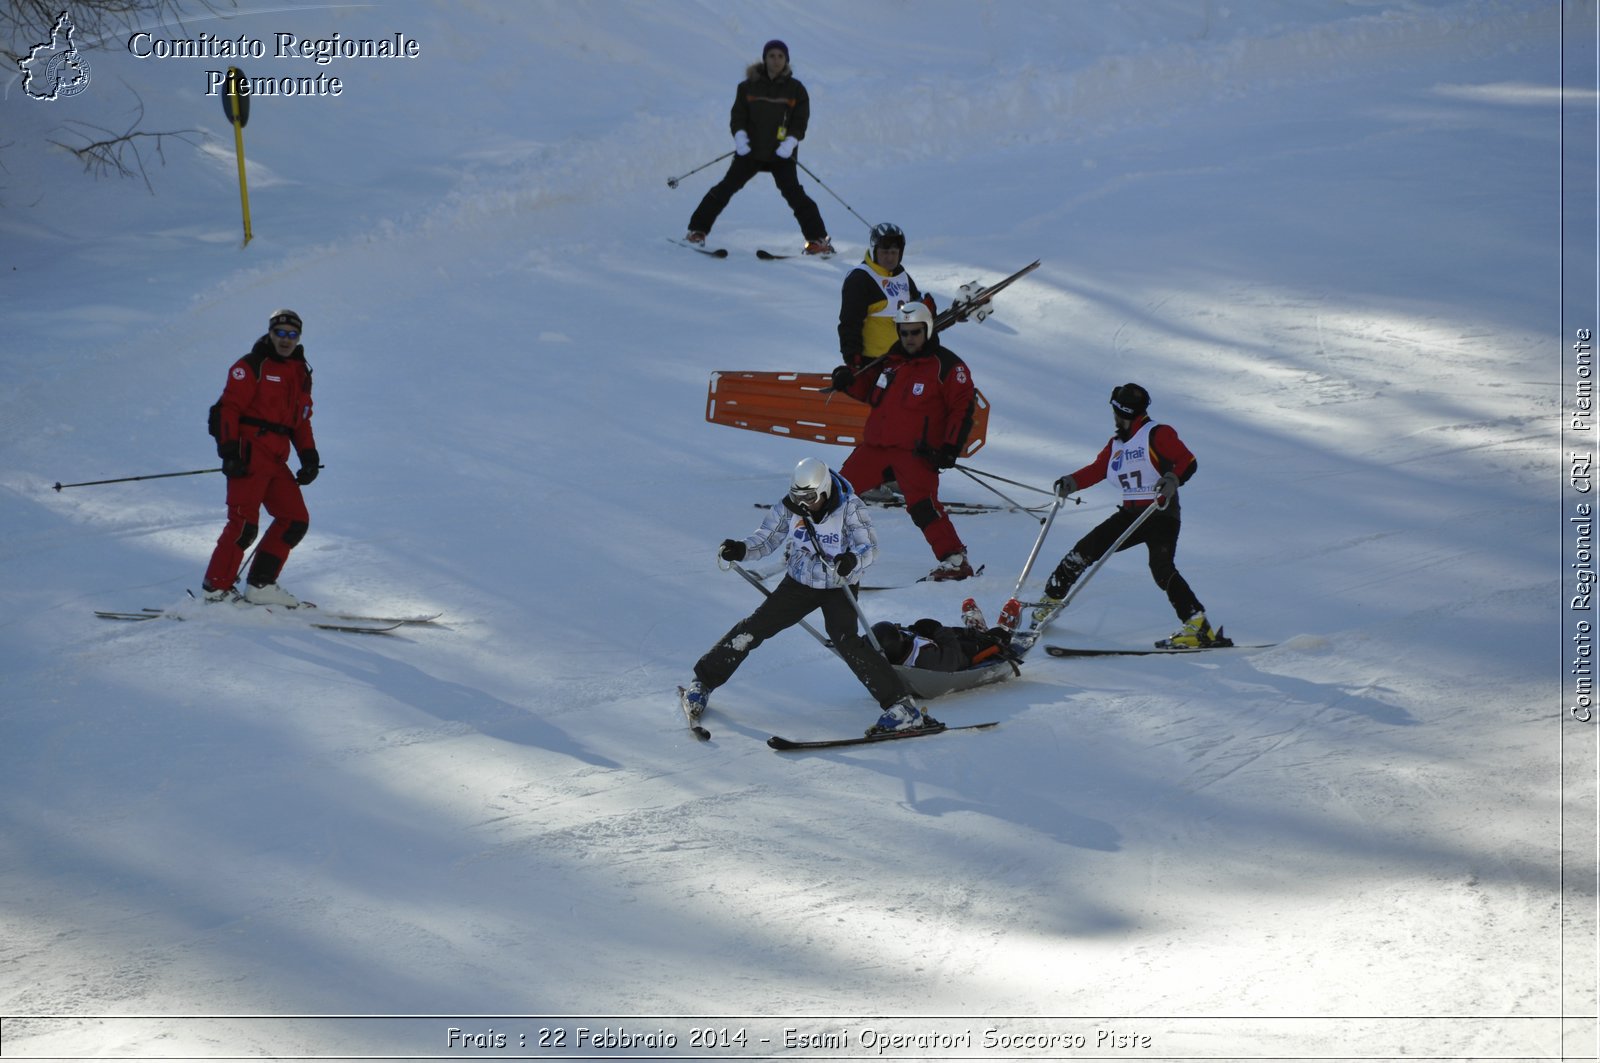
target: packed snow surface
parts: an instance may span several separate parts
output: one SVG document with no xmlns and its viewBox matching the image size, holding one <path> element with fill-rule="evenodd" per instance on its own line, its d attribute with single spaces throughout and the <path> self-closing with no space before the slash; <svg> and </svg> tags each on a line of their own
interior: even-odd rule
<svg viewBox="0 0 1600 1063">
<path fill-rule="evenodd" d="M 0 185 L 7 355 L 0 404 L 0 1011 L 7 1058 L 485 1057 L 586 1052 L 685 1058 L 1586 1058 L 1594 1052 L 1594 923 L 1593 850 L 1593 730 L 1564 711 L 1572 622 L 1558 244 L 1593 227 L 1593 195 L 1562 208 L 1563 107 L 1594 109 L 1593 87 L 1562 90 L 1561 35 L 1593 33 L 1594 6 L 1515 0 L 1102 0 L 477 3 L 230 9 L 152 29 L 152 39 L 261 39 L 265 58 L 138 57 L 119 34 L 82 42 L 92 84 L 50 103 L 5 86 Z M 933 703 L 941 719 L 998 728 L 821 754 L 775 754 L 764 740 L 857 734 L 877 709 L 837 658 L 798 628 L 764 644 L 712 699 L 706 744 L 687 733 L 673 690 L 758 595 L 714 562 L 718 542 L 751 532 L 802 456 L 841 464 L 847 451 L 706 423 L 706 385 L 714 370 L 831 370 L 840 284 L 881 219 L 907 230 L 907 268 L 940 301 L 1042 258 L 988 319 L 946 332 L 993 407 L 975 469 L 1039 488 L 1091 459 L 1111 432 L 1110 388 L 1137 380 L 1200 460 L 1183 494 L 1182 570 L 1227 634 L 1267 649 L 1178 657 L 1028 658 L 1021 679 Z M 328 610 L 443 617 L 376 638 L 190 601 L 223 521 L 222 478 L 206 475 L 57 490 L 52 485 L 213 466 L 204 412 L 277 306 L 303 314 L 324 473 L 306 492 L 313 521 L 282 582 Z M 800 233 L 765 176 L 738 194 L 711 234 L 722 262 L 671 245 L 723 163 L 666 184 L 730 148 L 725 114 L 744 68 L 770 37 L 785 39 L 814 110 L 800 158 L 841 255 L 761 263 L 753 250 L 796 251 Z M 882 548 L 869 617 L 956 622 L 964 596 L 997 613 L 1041 527 L 1025 513 L 955 517 L 981 578 L 917 584 L 935 560 L 903 511 L 874 510 Z M 1108 562 L 1049 634 L 1060 645 L 1145 647 L 1178 625 L 1137 548 Z M 263 79 L 339 77 L 341 93 L 256 98 L 244 135 L 253 241 L 243 244 L 234 136 L 205 73 L 233 62 Z M 148 131 L 143 176 L 95 179 L 54 142 L 127 127 L 139 105 Z M 276 58 L 278 34 L 417 41 L 416 58 Z M 1116 502 L 1100 485 L 1058 517 L 1023 594 Z M 946 499 L 1043 501 L 1026 488 L 949 471 Z M 181 608 L 186 622 L 109 623 L 93 609 Z M 1593 159 L 1579 154 L 1566 179 L 1593 189 Z"/>
</svg>

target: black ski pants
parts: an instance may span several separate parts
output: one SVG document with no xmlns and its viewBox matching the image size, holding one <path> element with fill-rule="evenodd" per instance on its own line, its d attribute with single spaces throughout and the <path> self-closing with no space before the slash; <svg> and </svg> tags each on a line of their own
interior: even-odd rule
<svg viewBox="0 0 1600 1063">
<path fill-rule="evenodd" d="M 755 161 L 751 155 L 736 156 L 723 179 L 707 192 L 691 217 L 688 227 L 690 231 L 709 232 L 733 196 L 759 172 L 766 171 L 771 173 L 775 184 L 792 211 L 806 241 L 820 240 L 828 233 L 817 206 L 800 184 L 796 158 Z"/>
<path fill-rule="evenodd" d="M 1179 619 L 1184 621 L 1205 609 L 1176 567 L 1175 556 L 1181 525 L 1181 517 L 1175 497 L 1165 510 L 1158 510 L 1119 548 L 1119 552 L 1140 544 L 1147 545 L 1150 571 L 1156 583 L 1166 594 Z M 1142 509 L 1123 505 L 1104 521 L 1082 537 L 1073 549 L 1085 566 L 1092 565 L 1141 514 Z"/>
<path fill-rule="evenodd" d="M 853 592 L 841 588 L 818 590 L 786 576 L 754 612 L 737 624 L 694 665 L 695 677 L 710 690 L 725 684 L 751 651 L 767 639 L 797 624 L 818 607 L 822 610 L 826 633 L 842 658 L 881 707 L 888 707 L 908 695 L 890 664 L 859 634 L 857 609 L 845 596 Z"/>
</svg>

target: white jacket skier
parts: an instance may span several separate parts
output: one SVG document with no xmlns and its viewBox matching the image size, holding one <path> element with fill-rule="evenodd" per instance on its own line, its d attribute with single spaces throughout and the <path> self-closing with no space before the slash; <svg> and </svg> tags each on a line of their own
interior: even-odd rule
<svg viewBox="0 0 1600 1063">
<path fill-rule="evenodd" d="M 787 575 L 800 583 L 814 589 L 830 589 L 859 583 L 861 571 L 876 560 L 878 552 L 877 539 L 863 503 L 846 480 L 830 470 L 832 506 L 816 518 L 798 513 L 787 495 L 772 506 L 757 531 L 743 540 L 746 559 L 765 558 L 787 543 Z M 836 571 L 839 556 L 846 552 L 855 554 L 855 561 L 846 565 L 849 574 L 841 578 Z"/>
</svg>

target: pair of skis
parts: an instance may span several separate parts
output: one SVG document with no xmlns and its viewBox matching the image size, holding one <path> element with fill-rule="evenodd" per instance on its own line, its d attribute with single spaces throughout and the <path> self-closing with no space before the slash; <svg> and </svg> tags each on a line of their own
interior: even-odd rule
<svg viewBox="0 0 1600 1063">
<path fill-rule="evenodd" d="M 878 732 L 847 738 L 799 741 L 777 736 L 768 737 L 767 744 L 771 749 L 783 751 L 815 750 L 873 744 L 932 735 L 953 731 L 989 729 L 998 726 L 998 721 L 977 724 L 952 726 L 941 723 L 931 727 L 904 731 Z M 701 741 L 709 740 L 711 735 L 701 722 L 702 712 L 688 702 L 686 689 L 680 686 L 678 690 L 680 708 L 692 733 Z"/>
<path fill-rule="evenodd" d="M 800 257 L 818 259 L 827 259 L 833 257 L 833 252 L 823 254 L 785 253 L 777 253 L 758 248 L 755 253 L 757 258 L 766 261 L 774 261 Z M 729 257 L 729 250 L 725 248 L 712 248 L 690 242 L 684 239 L 673 239 L 669 238 L 670 242 L 708 256 L 721 259 Z"/>
<path fill-rule="evenodd" d="M 391 633 L 400 627 L 434 624 L 442 614 L 424 614 L 405 616 L 377 616 L 340 612 L 323 612 L 312 603 L 303 603 L 299 608 L 283 611 L 305 616 L 307 626 L 317 629 L 350 633 L 382 635 Z M 95 616 L 102 619 L 135 622 L 162 619 L 182 621 L 188 617 L 170 610 L 146 607 L 136 611 L 95 610 Z M 279 609 L 269 606 L 253 607 L 278 615 Z"/>
<path fill-rule="evenodd" d="M 1192 654 L 1225 649 L 1245 649 L 1252 650 L 1273 648 L 1274 643 L 1239 645 L 1226 638 L 1211 645 L 1190 647 L 1159 644 L 1151 648 L 1081 648 L 1052 645 L 1045 646 L 1047 654 L 1056 657 L 1140 656 Z"/>
</svg>

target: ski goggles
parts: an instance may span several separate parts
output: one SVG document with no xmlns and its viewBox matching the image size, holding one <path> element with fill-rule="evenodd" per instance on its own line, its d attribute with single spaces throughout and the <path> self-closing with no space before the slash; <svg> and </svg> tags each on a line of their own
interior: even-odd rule
<svg viewBox="0 0 1600 1063">
<path fill-rule="evenodd" d="M 794 485 L 789 489 L 788 497 L 795 504 L 801 506 L 814 507 L 823 496 L 822 492 L 816 488 Z"/>
<path fill-rule="evenodd" d="M 289 339 L 298 339 L 300 336 L 300 331 L 293 329 L 275 328 L 272 330 L 275 337 Z"/>
</svg>

